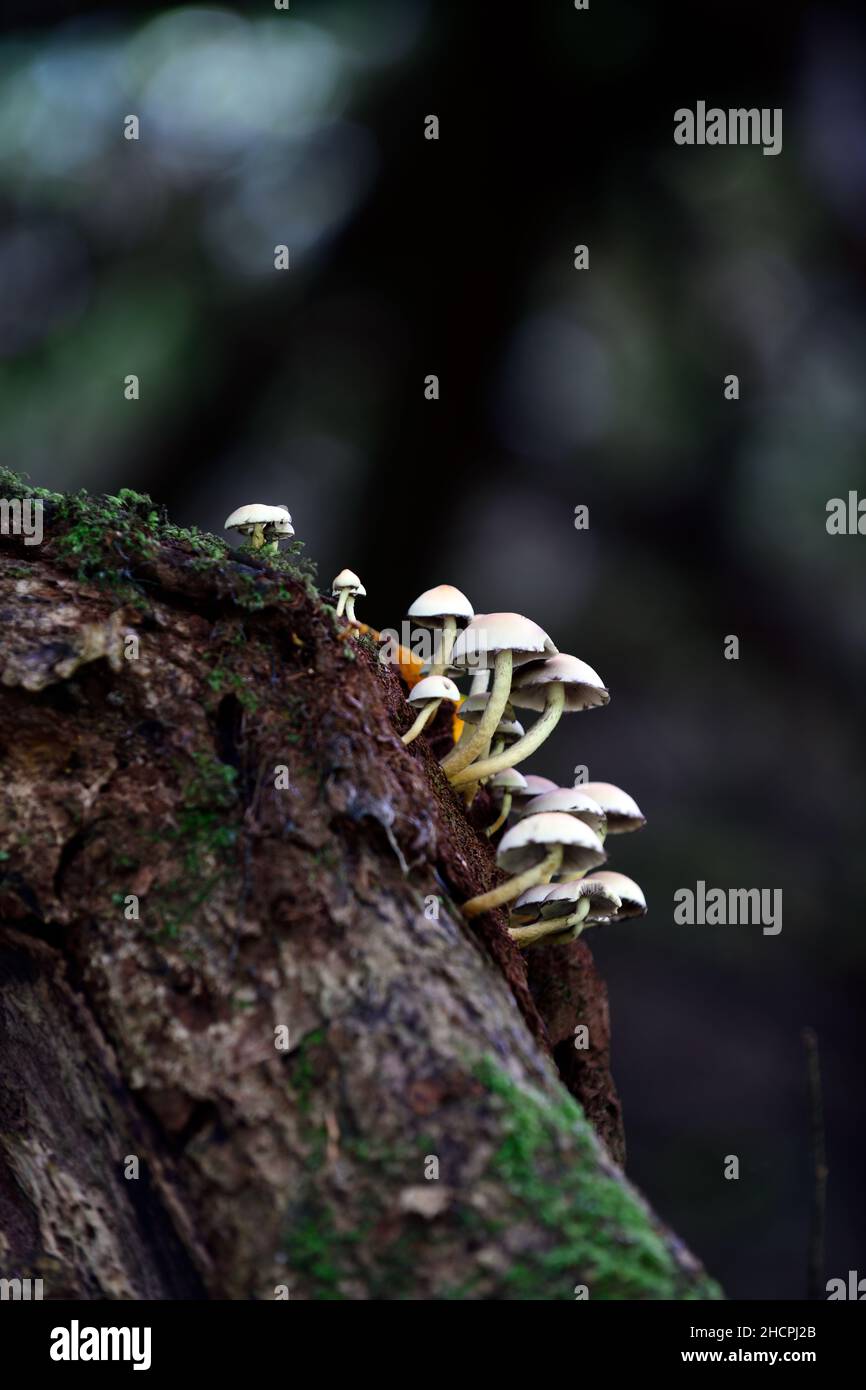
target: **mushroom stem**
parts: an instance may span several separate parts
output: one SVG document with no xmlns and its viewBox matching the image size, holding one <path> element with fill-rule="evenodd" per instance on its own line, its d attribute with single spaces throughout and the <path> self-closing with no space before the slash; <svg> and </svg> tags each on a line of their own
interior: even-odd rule
<svg viewBox="0 0 866 1390">
<path fill-rule="evenodd" d="M 457 624 L 456 617 L 447 614 L 443 620 L 443 627 L 439 643 L 439 660 L 430 667 L 430 675 L 440 675 L 445 673 L 450 665 L 452 653 L 457 631 Z"/>
<path fill-rule="evenodd" d="M 512 793 L 507 790 L 504 794 L 500 813 L 496 820 L 486 829 L 485 833 L 487 837 L 492 837 L 501 827 L 507 819 L 511 809 L 512 801 Z"/>
<path fill-rule="evenodd" d="M 465 746 L 461 743 L 443 759 L 441 766 L 456 786 L 454 775 L 467 767 L 473 760 L 489 743 L 501 718 L 510 693 L 513 659 L 511 650 L 506 649 L 497 653 L 495 659 L 493 684 L 482 719 L 476 727 L 475 732 Z M 476 776 L 463 777 L 463 782 L 479 780 Z"/>
<path fill-rule="evenodd" d="M 580 928 L 589 911 L 590 904 L 588 899 L 583 899 L 572 914 L 550 919 L 542 920 L 529 926 L 508 929 L 512 940 L 522 947 L 530 946 L 543 939 L 554 934 L 563 940 L 573 940 L 580 935 L 580 930 L 573 929 Z"/>
<path fill-rule="evenodd" d="M 257 550 L 261 549 L 265 546 L 264 523 L 256 523 L 253 527 L 250 545 L 253 550 Z"/>
<path fill-rule="evenodd" d="M 522 738 L 498 755 L 478 762 L 469 767 L 463 760 L 458 767 L 447 768 L 452 785 L 456 787 L 491 776 L 516 765 L 527 758 L 542 744 L 559 722 L 565 705 L 565 687 L 560 683 L 549 685 L 544 712 L 535 724 Z"/>
<path fill-rule="evenodd" d="M 465 903 L 462 910 L 464 915 L 470 919 L 513 900 L 527 889 L 543 882 L 548 882 L 558 870 L 562 860 L 563 850 L 562 845 L 554 845 L 553 849 L 540 863 L 484 894 L 476 896 Z"/>
<path fill-rule="evenodd" d="M 346 589 L 341 589 L 340 591 L 336 608 L 336 615 L 338 618 L 342 616 L 346 607 L 349 595 L 349 591 Z"/>
<path fill-rule="evenodd" d="M 350 592 L 345 605 L 345 616 L 352 623 L 357 624 L 358 621 L 356 617 L 354 608 L 356 595 Z"/>
<path fill-rule="evenodd" d="M 425 705 L 419 713 L 411 727 L 401 738 L 401 742 L 405 745 L 412 743 L 416 737 L 420 734 L 439 708 L 442 700 L 434 700 Z"/>
</svg>

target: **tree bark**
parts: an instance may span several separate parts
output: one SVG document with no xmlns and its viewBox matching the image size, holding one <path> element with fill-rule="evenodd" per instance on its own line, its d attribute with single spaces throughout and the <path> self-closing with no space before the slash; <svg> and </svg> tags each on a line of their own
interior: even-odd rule
<svg viewBox="0 0 866 1390">
<path fill-rule="evenodd" d="M 406 749 L 398 738 L 411 722 L 398 675 L 378 662 L 372 642 L 346 634 L 291 562 L 234 557 L 218 541 L 174 529 L 142 499 L 45 498 L 45 543 L 0 537 L 0 757 L 0 1275 L 44 1277 L 46 1298 L 573 1298 L 579 1285 L 593 1298 L 718 1297 L 718 1290 L 623 1177 L 620 1114 L 607 1062 L 607 999 L 586 945 L 532 955 L 533 994 L 499 912 L 467 925 L 458 906 L 499 879 L 491 846 L 467 819 L 423 736 Z M 586 1022 L 593 1044 L 585 1057 L 573 1045 L 573 1028 Z"/>
</svg>

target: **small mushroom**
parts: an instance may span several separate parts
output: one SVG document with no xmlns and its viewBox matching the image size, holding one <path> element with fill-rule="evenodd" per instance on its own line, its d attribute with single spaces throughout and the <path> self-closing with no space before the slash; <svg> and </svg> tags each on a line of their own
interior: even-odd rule
<svg viewBox="0 0 866 1390">
<path fill-rule="evenodd" d="M 463 907 L 464 916 L 472 918 L 515 899 L 528 888 L 540 883 L 549 882 L 555 874 L 562 872 L 575 876 L 604 862 L 606 856 L 600 840 L 584 823 L 571 816 L 560 813 L 545 813 L 523 818 L 507 831 L 497 847 L 497 864 L 514 875 L 508 881 L 485 893 L 470 899 Z"/>
<path fill-rule="evenodd" d="M 509 934 L 518 945 L 525 946 L 533 945 L 546 938 L 559 944 L 576 939 L 585 927 L 604 920 L 611 920 L 612 914 L 621 907 L 621 900 L 613 889 L 595 879 L 582 878 L 558 884 L 549 890 L 539 907 L 539 919 L 531 925 L 509 928 Z"/>
<path fill-rule="evenodd" d="M 528 758 L 552 732 L 564 712 L 573 712 L 608 704 L 609 693 L 596 672 L 585 663 L 570 655 L 556 653 L 548 659 L 530 666 L 515 676 L 511 691 L 512 703 L 520 707 L 544 711 L 540 718 L 523 738 L 496 757 L 484 758 L 472 768 L 461 762 L 462 772 L 456 766 L 448 771 L 454 786 L 460 786 L 469 780 L 480 780 Z"/>
<path fill-rule="evenodd" d="M 408 745 L 418 736 L 437 711 L 442 700 L 447 700 L 456 705 L 460 700 L 460 693 L 453 681 L 442 675 L 431 675 L 418 682 L 413 688 L 407 698 L 409 703 L 414 706 L 421 706 L 420 711 L 411 727 L 402 737 L 403 744 Z"/>
<path fill-rule="evenodd" d="M 526 804 L 523 810 L 523 815 L 549 811 L 556 811 L 573 815 L 582 820 L 603 839 L 606 827 L 606 817 L 603 808 L 590 796 L 586 794 L 585 789 L 582 787 L 558 788 L 535 797 Z"/>
<path fill-rule="evenodd" d="M 525 788 L 525 778 L 515 769 L 507 769 L 490 780 L 490 788 L 494 795 L 501 793 L 502 800 L 499 814 L 496 819 L 486 830 L 486 835 L 491 838 L 501 827 L 505 822 L 510 814 L 514 792 Z"/>
<path fill-rule="evenodd" d="M 539 625 L 517 613 L 501 612 L 474 619 L 457 637 L 452 654 L 452 664 L 459 669 L 473 669 L 477 666 L 493 667 L 493 681 L 484 715 L 473 736 L 453 749 L 441 763 L 454 786 L 475 782 L 480 779 L 469 771 L 469 764 L 488 746 L 508 701 L 514 666 L 523 664 L 546 654 L 555 654 L 557 650 L 549 637 Z M 483 775 L 491 775 L 509 765 L 508 761 L 486 770 Z"/>
<path fill-rule="evenodd" d="M 366 591 L 357 575 L 345 567 L 334 579 L 332 583 L 332 595 L 337 597 L 336 616 L 341 617 L 345 611 L 347 617 L 354 621 L 354 597 L 359 594 L 366 595 Z M 351 600 L 352 608 L 350 612 L 348 605 Z"/>
<path fill-rule="evenodd" d="M 513 795 L 513 803 L 515 811 L 519 815 L 532 799 L 546 792 L 558 789 L 558 784 L 548 778 L 534 774 L 527 773 L 524 777 L 526 789 L 522 791 L 516 791 Z"/>
<path fill-rule="evenodd" d="M 474 617 L 474 610 L 468 598 L 457 588 L 448 584 L 441 584 L 422 593 L 409 607 L 407 616 L 417 624 L 441 633 L 430 671 L 431 675 L 445 674 L 449 667 L 458 625 L 463 626 Z"/>
<path fill-rule="evenodd" d="M 591 880 L 585 880 L 602 886 L 614 892 L 621 899 L 621 907 L 611 916 L 610 921 L 619 921 L 646 915 L 647 907 L 645 895 L 639 885 L 629 877 L 616 871 L 604 870 L 593 874 Z"/>
<path fill-rule="evenodd" d="M 255 550 L 264 549 L 269 553 L 277 553 L 280 537 L 289 537 L 295 534 L 290 513 L 286 507 L 261 504 L 251 504 L 238 508 L 228 516 L 224 524 L 224 529 L 237 531 L 243 535 L 251 536 L 251 548 Z"/>
<path fill-rule="evenodd" d="M 589 782 L 581 785 L 581 791 L 593 798 L 604 810 L 607 822 L 606 834 L 618 834 L 638 830 L 646 824 L 646 819 L 634 800 L 630 795 L 617 786 L 603 782 Z"/>
<path fill-rule="evenodd" d="M 519 925 L 525 925 L 539 921 L 541 905 L 550 890 L 550 883 L 536 884 L 524 892 L 513 903 L 510 917 L 510 921 Z"/>
</svg>

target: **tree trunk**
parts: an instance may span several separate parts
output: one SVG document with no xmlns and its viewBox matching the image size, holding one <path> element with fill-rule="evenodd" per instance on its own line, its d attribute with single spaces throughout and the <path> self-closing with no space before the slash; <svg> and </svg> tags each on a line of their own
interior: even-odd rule
<svg viewBox="0 0 866 1390">
<path fill-rule="evenodd" d="M 423 736 L 406 749 L 398 738 L 411 721 L 398 675 L 378 662 L 371 640 L 345 634 L 291 559 L 233 558 L 220 541 L 176 529 L 134 493 L 114 499 L 44 497 L 45 542 L 37 549 L 12 536 L 0 542 L 0 817 L 0 1274 L 44 1278 L 46 1298 L 574 1298 L 577 1285 L 596 1298 L 718 1297 L 717 1289 L 629 1185 L 611 1157 L 623 1153 L 618 1104 L 607 1066 L 606 995 L 585 944 L 531 953 L 536 1004 L 499 912 L 467 925 L 458 905 L 499 878 L 490 844 L 469 823 Z M 584 1053 L 572 1045 L 575 1025 L 587 1023 L 592 1046 Z"/>
</svg>

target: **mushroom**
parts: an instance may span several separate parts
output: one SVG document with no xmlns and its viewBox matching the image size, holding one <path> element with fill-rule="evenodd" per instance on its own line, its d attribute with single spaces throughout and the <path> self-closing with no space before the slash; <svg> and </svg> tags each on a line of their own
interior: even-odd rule
<svg viewBox="0 0 866 1390">
<path fill-rule="evenodd" d="M 539 905 L 539 919 L 530 925 L 510 928 L 509 935 L 520 946 L 530 946 L 545 938 L 553 938 L 560 943 L 576 939 L 587 925 L 612 918 L 612 914 L 621 908 L 621 900 L 613 889 L 594 878 L 584 878 L 561 883 L 550 889 Z"/>
<path fill-rule="evenodd" d="M 546 897 L 550 890 L 550 883 L 536 884 L 524 892 L 513 903 L 510 917 L 510 921 L 523 925 L 533 923 L 539 919 L 541 904 Z"/>
<path fill-rule="evenodd" d="M 646 915 L 647 905 L 644 893 L 637 883 L 626 875 L 615 871 L 603 870 L 584 881 L 595 883 L 613 891 L 621 900 L 621 907 L 611 916 L 610 920 L 617 921 Z"/>
<path fill-rule="evenodd" d="M 609 693 L 595 671 L 578 658 L 558 652 L 547 660 L 532 665 L 515 677 L 511 693 L 512 702 L 522 708 L 543 710 L 541 717 L 523 738 L 494 758 L 485 758 L 470 769 L 464 761 L 447 769 L 453 785 L 459 786 L 470 780 L 479 780 L 521 762 L 532 754 L 553 730 L 564 712 L 573 712 L 608 704 Z"/>
<path fill-rule="evenodd" d="M 519 791 L 525 788 L 525 778 L 515 769 L 506 769 L 491 779 L 490 787 L 494 791 L 501 791 L 502 797 L 500 812 L 497 818 L 486 830 L 486 835 L 491 838 L 506 821 L 511 810 L 513 794 L 515 790 Z"/>
<path fill-rule="evenodd" d="M 540 812 L 555 811 L 573 815 L 582 820 L 603 839 L 606 828 L 606 819 L 604 810 L 593 798 L 587 795 L 583 787 L 571 787 L 569 788 L 558 788 L 535 797 L 523 808 L 522 815 L 532 814 Z"/>
<path fill-rule="evenodd" d="M 228 516 L 224 524 L 224 529 L 230 529 L 252 537 L 251 546 L 254 550 L 266 548 L 268 553 L 277 553 L 280 536 L 291 536 L 295 534 L 290 513 L 286 507 L 261 504 L 250 504 L 238 508 Z"/>
<path fill-rule="evenodd" d="M 449 667 L 458 625 L 466 625 L 474 616 L 474 610 L 468 598 L 455 586 L 442 584 L 423 592 L 409 607 L 407 616 L 421 626 L 441 632 L 438 654 L 434 651 L 434 659 L 430 668 L 430 675 L 442 675 Z"/>
<path fill-rule="evenodd" d="M 515 791 L 513 795 L 513 802 L 515 811 L 519 815 L 524 807 L 534 798 L 546 792 L 558 789 L 558 784 L 548 778 L 534 774 L 525 774 L 526 789 L 522 791 Z"/>
<path fill-rule="evenodd" d="M 345 567 L 334 579 L 332 583 L 332 595 L 338 598 L 336 609 L 336 616 L 341 618 L 345 609 L 347 617 L 354 618 L 354 604 L 352 604 L 352 613 L 348 609 L 348 602 L 360 593 L 365 595 L 366 591 L 357 575 Z"/>
<path fill-rule="evenodd" d="M 456 779 L 488 745 L 507 703 L 511 686 L 513 667 L 557 650 L 549 637 L 539 625 L 516 613 L 499 611 L 474 620 L 457 636 L 452 653 L 452 665 L 458 668 L 493 667 L 493 681 L 484 715 L 473 736 L 453 749 L 441 763 L 453 784 L 458 785 Z M 480 780 L 473 772 L 463 775 L 463 783 Z M 511 764 L 507 761 L 489 769 L 488 776 Z"/>
<path fill-rule="evenodd" d="M 468 901 L 463 908 L 464 915 L 472 918 L 515 899 L 528 888 L 548 881 L 559 871 L 576 876 L 604 862 L 606 856 L 600 840 L 592 830 L 574 817 L 560 813 L 544 813 L 525 817 L 507 831 L 497 847 L 497 863 L 514 875 L 507 882 Z"/>
<path fill-rule="evenodd" d="M 607 821 L 606 834 L 618 834 L 638 830 L 646 824 L 646 819 L 634 800 L 630 795 L 615 785 L 603 782 L 590 782 L 582 784 L 580 789 L 595 800 L 604 810 Z"/>
<path fill-rule="evenodd" d="M 460 700 L 460 693 L 453 681 L 442 675 L 431 675 L 418 682 L 408 695 L 408 702 L 413 706 L 420 705 L 421 709 L 411 727 L 402 737 L 401 742 L 407 746 L 418 736 L 437 711 L 442 700 L 447 700 L 456 705 Z"/>
</svg>

